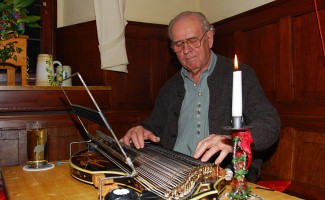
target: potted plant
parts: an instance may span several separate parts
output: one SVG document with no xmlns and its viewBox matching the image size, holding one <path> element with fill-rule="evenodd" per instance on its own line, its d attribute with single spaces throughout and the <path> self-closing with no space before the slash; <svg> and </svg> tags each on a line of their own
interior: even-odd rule
<svg viewBox="0 0 325 200">
<path fill-rule="evenodd" d="M 25 30 L 25 26 L 35 27 L 39 27 L 38 22 L 40 20 L 40 16 L 38 16 L 28 15 L 29 12 L 26 8 L 32 4 L 35 0 L 0 0 L 0 16 L 1 14 L 0 23 L 0 39 L 3 40 L 8 39 L 14 35 L 14 37 L 20 37 L 18 36 L 24 34 Z"/>
<path fill-rule="evenodd" d="M 25 29 L 26 26 L 33 27 L 39 27 L 38 22 L 40 20 L 40 16 L 29 15 L 27 7 L 31 5 L 35 0 L 0 0 L 0 57 L 1 55 L 0 64 L 0 69 L 7 69 L 7 85 L 15 85 L 15 74 L 14 74 L 16 67 L 21 67 L 21 79 L 22 85 L 27 85 L 28 74 L 27 73 L 28 64 L 27 53 L 27 40 L 28 36 L 24 35 Z"/>
</svg>

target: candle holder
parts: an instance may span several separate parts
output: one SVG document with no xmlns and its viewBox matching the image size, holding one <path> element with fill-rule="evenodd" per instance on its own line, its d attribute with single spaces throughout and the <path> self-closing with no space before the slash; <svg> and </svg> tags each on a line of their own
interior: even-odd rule
<svg viewBox="0 0 325 200">
<path fill-rule="evenodd" d="M 242 129 L 242 117 L 240 116 L 238 117 L 234 117 L 232 118 L 232 122 L 234 130 Z"/>
<path fill-rule="evenodd" d="M 232 133 L 242 131 L 247 131 L 253 127 L 251 126 L 245 126 L 241 125 L 243 124 L 243 117 L 241 116 L 233 116 L 232 119 L 232 126 L 227 126 L 223 128 L 226 130 L 230 130 L 234 132 Z"/>
<path fill-rule="evenodd" d="M 234 176 L 232 182 L 232 187 L 231 192 L 225 194 L 219 197 L 219 200 L 225 199 L 232 200 L 241 200 L 256 199 L 263 200 L 263 198 L 255 194 L 251 194 L 251 186 L 248 186 L 247 181 L 245 177 L 248 172 L 248 167 L 250 166 L 252 159 L 252 154 L 250 145 L 253 141 L 250 131 L 250 127 L 246 126 L 242 126 L 242 117 L 233 117 L 233 127 L 225 127 L 226 130 L 232 130 L 233 146 L 234 148 L 233 153 L 233 157 L 232 161 L 234 168 Z"/>
</svg>

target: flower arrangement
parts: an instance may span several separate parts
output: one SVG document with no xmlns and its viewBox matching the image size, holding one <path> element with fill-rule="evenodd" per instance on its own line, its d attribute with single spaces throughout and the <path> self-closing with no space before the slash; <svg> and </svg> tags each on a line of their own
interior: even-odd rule
<svg viewBox="0 0 325 200">
<path fill-rule="evenodd" d="M 26 8 L 32 4 L 35 0 L 0 0 L 0 16 L 1 14 L 0 23 L 0 40 L 4 40 L 9 39 L 13 34 L 16 38 L 25 33 L 25 26 L 34 27 L 39 27 L 38 22 L 40 20 L 40 16 L 28 15 L 29 13 L 27 9 Z"/>
</svg>

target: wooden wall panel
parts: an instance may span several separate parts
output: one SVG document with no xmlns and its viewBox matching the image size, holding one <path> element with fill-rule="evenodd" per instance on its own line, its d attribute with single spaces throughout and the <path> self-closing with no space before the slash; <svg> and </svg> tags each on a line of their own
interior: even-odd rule
<svg viewBox="0 0 325 200">
<path fill-rule="evenodd" d="M 157 25 L 134 22 L 128 22 L 125 33 L 127 54 L 129 62 L 128 67 L 128 73 L 124 73 L 100 69 L 100 63 L 96 25 L 95 21 L 93 21 L 56 29 L 57 41 L 57 60 L 61 61 L 65 64 L 71 65 L 73 71 L 81 73 L 88 85 L 104 85 L 113 87 L 110 96 L 111 110 L 118 111 L 143 110 L 147 111 L 152 109 L 154 101 L 159 89 L 168 78 L 178 70 L 175 63 L 175 59 L 169 47 L 169 41 L 167 37 L 167 25 Z"/>
<path fill-rule="evenodd" d="M 126 46 L 129 63 L 127 74 L 110 71 L 105 71 L 105 85 L 111 85 L 113 89 L 112 92 L 112 110 L 147 110 L 147 111 L 152 109 L 154 101 L 159 89 L 168 78 L 177 71 L 173 62 L 172 52 L 170 51 L 168 38 L 167 37 L 167 26 L 163 25 L 155 25 L 143 23 L 129 22 L 126 28 Z"/>
<path fill-rule="evenodd" d="M 275 71 L 276 75 L 275 76 L 275 87 L 276 95 L 274 100 L 283 104 L 289 104 L 292 102 L 294 93 L 293 92 L 293 76 L 292 43 L 292 21 L 290 16 L 287 16 L 280 19 L 279 24 L 279 31 L 280 29 L 279 38 L 279 59 L 278 66 Z"/>
<path fill-rule="evenodd" d="M 248 64 L 253 67 L 267 96 L 279 111 L 282 125 L 282 130 L 277 147 L 270 150 L 275 152 L 263 167 L 262 179 L 278 179 L 291 180 L 292 183 L 286 192 L 308 199 L 322 199 L 325 194 L 324 184 L 325 174 L 321 166 L 325 165 L 324 152 L 325 108 L 325 60 L 313 1 L 305 0 L 279 0 L 214 24 L 216 30 L 215 41 L 220 43 L 214 45 L 218 53 L 226 55 L 238 53 L 239 61 Z M 325 1 L 317 1 L 320 16 L 321 28 L 325 32 Z M 233 47 L 226 46 L 233 45 Z"/>
<path fill-rule="evenodd" d="M 232 35 L 229 35 L 225 36 L 215 37 L 214 40 L 213 51 L 226 57 L 230 58 L 234 57 L 235 52 L 234 49 L 234 36 Z M 217 29 L 216 31 L 218 31 Z"/>
<path fill-rule="evenodd" d="M 279 67 L 279 52 L 280 48 L 279 43 L 279 23 L 274 23 L 252 29 L 248 30 L 242 32 L 241 43 L 236 43 L 239 47 L 240 50 L 237 54 L 239 61 L 247 64 L 254 68 L 255 72 L 261 83 L 263 87 L 264 91 L 266 95 L 269 99 L 274 99 L 275 93 L 276 72 Z"/>
<path fill-rule="evenodd" d="M 2 147 L 0 153 L 0 166 L 11 165 L 15 165 L 20 162 L 19 160 L 20 156 L 19 147 L 19 135 L 20 131 L 18 130 L 13 131 L 7 130 L 2 130 L 4 131 L 0 131 L 0 146 Z M 27 154 L 25 154 L 25 156 L 26 157 Z M 23 157 L 24 155 L 20 155 Z"/>
<path fill-rule="evenodd" d="M 306 126 L 300 125 L 301 128 L 283 127 L 279 142 L 279 144 L 275 153 L 269 160 L 267 160 L 263 167 L 262 178 L 268 180 L 290 180 L 293 182 L 285 192 L 305 199 L 321 199 L 325 196 L 324 179 L 325 175 L 324 164 L 324 155 L 325 145 L 324 134 L 323 130 L 315 131 L 308 131 Z"/>
<path fill-rule="evenodd" d="M 70 158 L 70 143 L 75 142 L 81 141 L 88 140 L 88 138 L 82 136 L 79 131 L 74 124 L 72 124 L 68 126 L 56 127 L 52 127 L 48 129 L 49 139 L 49 159 L 50 161 L 63 160 Z M 73 154 L 81 150 L 79 149 L 84 149 L 87 147 L 84 145 L 73 145 L 72 152 Z"/>
<path fill-rule="evenodd" d="M 76 25 L 69 26 L 61 28 L 55 30 L 56 41 L 55 60 L 59 60 L 63 65 L 67 65 L 71 66 L 72 73 L 79 72 L 83 77 L 88 85 L 97 86 L 104 85 L 104 76 L 103 72 L 100 68 L 100 56 L 98 46 L 98 42 L 96 24 L 93 20 L 92 22 L 87 22 Z M 74 85 L 78 84 L 73 81 L 72 84 Z"/>
<path fill-rule="evenodd" d="M 83 133 L 83 129 L 80 127 L 80 123 L 76 117 L 70 114 L 48 113 L 41 113 L 31 115 L 27 114 L 17 114 L 13 116 L 0 116 L 0 167 L 4 166 L 19 165 L 25 164 L 27 160 L 27 155 L 26 151 L 27 147 L 27 139 L 26 122 L 34 120 L 44 120 L 48 122 L 48 131 L 49 153 L 49 161 L 66 160 L 70 158 L 70 143 L 73 142 L 89 140 Z M 106 113 L 106 117 L 118 138 L 121 138 L 127 130 L 149 114 L 145 112 L 138 112 L 116 113 Z M 96 130 L 102 130 L 108 134 L 110 134 L 107 129 L 103 129 L 96 124 L 85 120 L 83 121 L 89 132 L 93 133 Z M 85 148 L 85 145 L 81 144 L 77 145 L 73 145 L 72 152 L 73 154 Z"/>
<path fill-rule="evenodd" d="M 283 128 L 280 136 L 279 143 L 277 147 L 276 146 L 277 150 L 275 153 L 270 159 L 266 161 L 263 167 L 263 175 L 265 179 L 269 179 L 273 180 L 276 179 L 287 180 L 291 180 L 293 168 L 293 164 L 294 154 L 292 153 L 294 150 L 294 144 L 295 132 L 293 128 Z"/>
<path fill-rule="evenodd" d="M 150 59 L 149 61 L 150 53 L 150 41 L 142 39 L 143 40 L 133 39 L 127 39 L 128 50 L 127 50 L 129 62 L 127 74 L 118 74 L 122 77 L 118 85 L 118 86 L 113 82 L 118 93 L 118 109 L 128 110 L 134 108 L 129 105 L 135 104 L 141 109 L 147 108 L 152 106 L 150 95 L 151 88 L 150 81 Z M 148 59 L 137 59 L 142 57 Z M 110 76 L 106 78 L 109 80 Z"/>
<path fill-rule="evenodd" d="M 325 74 L 325 66 L 320 36 L 318 28 L 316 14 L 313 12 L 299 16 L 295 17 L 292 21 L 293 27 L 293 64 L 295 67 L 294 80 L 295 88 L 295 92 L 294 101 L 298 103 L 305 102 L 315 102 L 322 103 L 321 99 L 325 99 L 325 84 L 324 80 Z M 325 10 L 320 10 L 319 13 L 323 23 L 323 27 L 325 27 Z"/>
<path fill-rule="evenodd" d="M 64 160 L 69 159 L 69 144 L 74 141 L 79 141 L 83 140 L 81 135 L 79 131 L 75 125 L 75 120 L 70 115 L 62 114 L 56 114 L 54 115 L 49 115 L 45 116 L 39 115 L 34 115 L 30 116 L 24 115 L 25 116 L 19 115 L 15 117 L 0 117 L 1 122 L 0 139 L 0 167 L 2 166 L 17 165 L 26 164 L 27 160 L 27 139 L 26 122 L 34 120 L 44 120 L 48 122 L 48 127 L 49 161 Z M 80 145 L 74 148 L 74 151 L 78 152 L 77 151 L 82 149 Z"/>
<path fill-rule="evenodd" d="M 292 179 L 301 183 L 312 185 L 316 185 L 321 189 L 325 190 L 325 178 L 324 180 L 325 174 L 324 164 L 325 152 L 325 133 L 323 132 L 306 131 L 302 130 L 296 130 L 295 142 L 294 146 L 296 147 L 293 153 L 295 155 L 294 159 L 293 166 L 298 166 L 293 168 Z"/>
</svg>

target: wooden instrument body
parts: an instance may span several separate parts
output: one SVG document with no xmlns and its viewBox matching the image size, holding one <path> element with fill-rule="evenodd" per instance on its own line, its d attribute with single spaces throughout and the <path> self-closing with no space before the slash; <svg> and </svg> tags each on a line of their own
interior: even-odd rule
<svg viewBox="0 0 325 200">
<path fill-rule="evenodd" d="M 86 149 L 72 156 L 69 161 L 70 167 L 70 174 L 75 178 L 83 182 L 90 184 L 94 184 L 92 179 L 93 175 L 98 174 L 106 174 L 110 176 L 126 176 L 126 173 L 119 169 L 116 165 L 106 158 L 97 152 Z"/>
<path fill-rule="evenodd" d="M 159 197 L 152 193 L 148 191 L 140 184 L 136 180 L 126 177 L 129 175 L 123 171 L 112 162 L 100 153 L 94 150 L 90 150 L 86 149 L 72 156 L 69 162 L 70 168 L 70 172 L 71 176 L 80 181 L 85 183 L 95 185 L 93 186 L 98 187 L 99 183 L 97 181 L 96 177 L 112 177 L 112 181 L 109 183 L 110 185 L 114 184 L 115 186 L 110 188 L 119 188 L 126 187 L 136 191 L 139 195 L 139 199 L 147 199 L 149 195 L 152 198 L 159 199 Z M 195 190 L 189 199 L 193 200 L 206 199 L 212 199 L 219 196 L 220 193 L 225 189 L 226 183 L 225 179 L 223 178 L 224 170 L 220 168 L 215 168 L 219 171 L 216 171 L 208 177 L 203 178 L 197 185 Z M 125 178 L 114 179 L 114 177 L 119 177 L 121 176 L 125 176 Z M 106 190 L 103 196 L 112 190 Z M 120 162 L 119 164 L 123 164 L 127 166 L 125 163 Z"/>
</svg>

